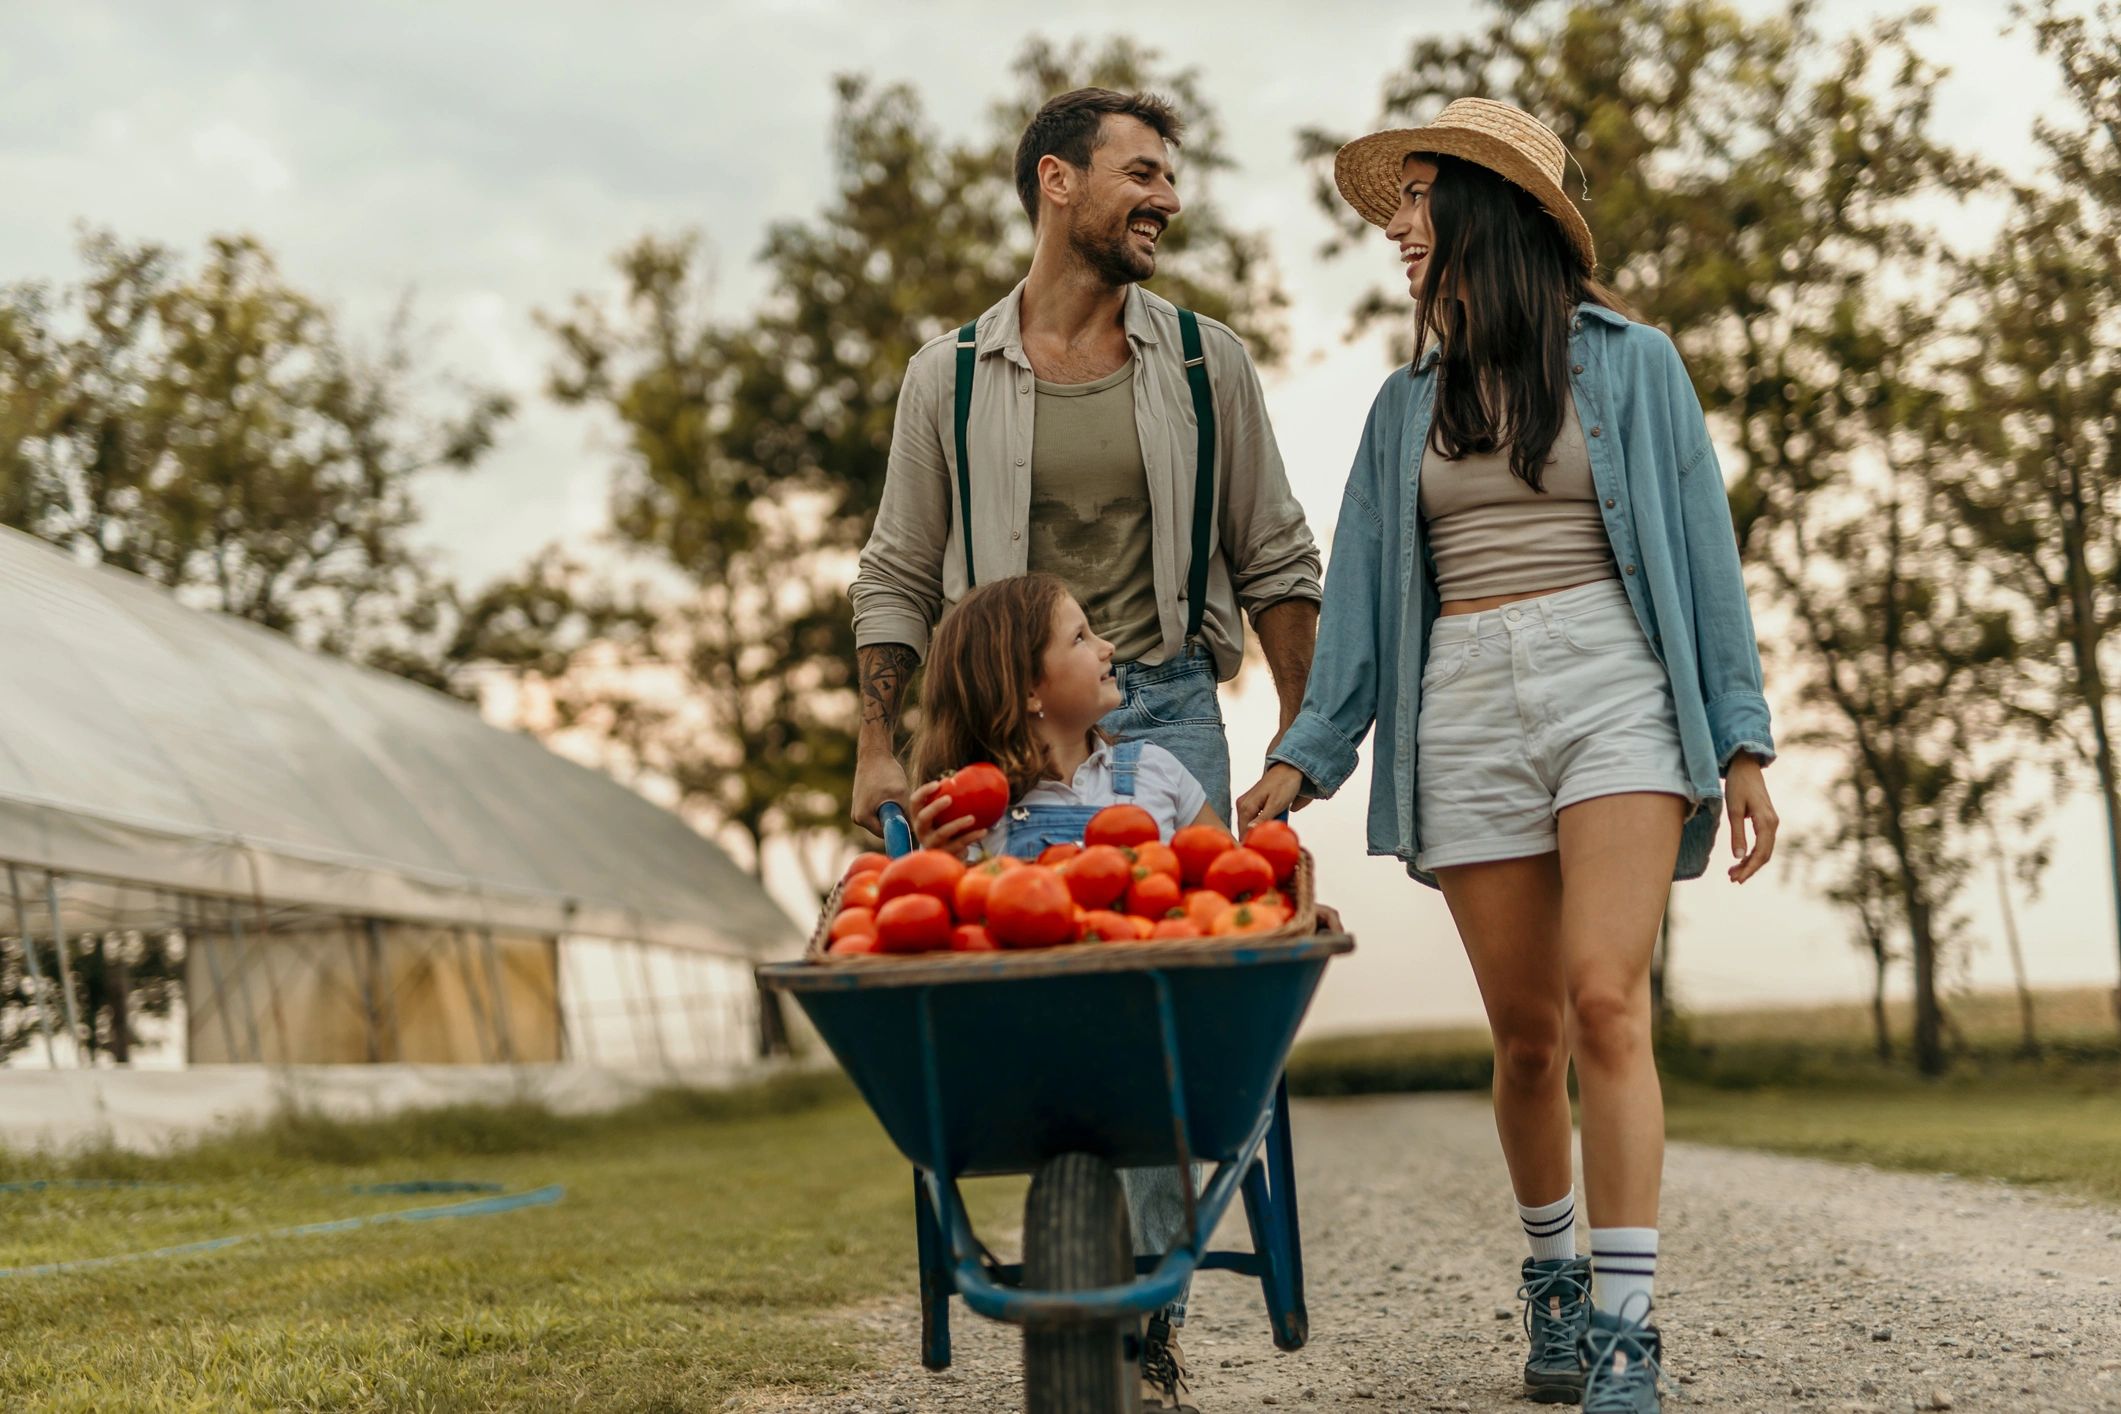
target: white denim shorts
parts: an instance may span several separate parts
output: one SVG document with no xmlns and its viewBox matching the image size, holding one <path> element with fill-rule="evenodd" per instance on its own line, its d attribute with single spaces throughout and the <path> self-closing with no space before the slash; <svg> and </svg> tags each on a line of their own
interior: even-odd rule
<svg viewBox="0 0 2121 1414">
<path fill-rule="evenodd" d="M 1421 870 L 1543 854 L 1557 849 L 1556 818 L 1561 810 L 1593 797 L 1632 792 L 1671 793 L 1700 805 L 1685 770 L 1669 676 L 1656 657 L 1618 580 L 1606 580 L 1474 613 L 1436 619 L 1422 680 L 1418 730 L 1418 866 Z"/>
</svg>

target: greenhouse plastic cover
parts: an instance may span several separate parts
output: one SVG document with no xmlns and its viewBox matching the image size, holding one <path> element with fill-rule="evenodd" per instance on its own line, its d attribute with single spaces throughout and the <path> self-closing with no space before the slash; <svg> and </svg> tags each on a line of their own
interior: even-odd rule
<svg viewBox="0 0 2121 1414">
<path fill-rule="evenodd" d="M 602 935 L 753 958 L 792 955 L 802 941 L 794 923 L 731 858 L 680 820 L 607 777 L 558 757 L 527 736 L 491 727 L 470 707 L 407 681 L 311 653 L 257 625 L 183 606 L 161 588 L 123 571 L 83 565 L 40 540 L 0 528 L 0 860 L 59 872 L 69 925 L 146 926 L 162 891 L 252 899 L 262 908 L 421 920 L 537 933 Z"/>
</svg>

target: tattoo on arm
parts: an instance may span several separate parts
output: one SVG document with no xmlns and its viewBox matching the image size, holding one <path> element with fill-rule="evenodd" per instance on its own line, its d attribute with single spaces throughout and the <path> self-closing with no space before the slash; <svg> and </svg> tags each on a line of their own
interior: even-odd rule
<svg viewBox="0 0 2121 1414">
<path fill-rule="evenodd" d="M 862 698 L 862 726 L 879 725 L 888 733 L 896 729 L 901 697 L 918 664 L 918 655 L 907 645 L 892 643 L 859 648 L 857 656 Z"/>
</svg>

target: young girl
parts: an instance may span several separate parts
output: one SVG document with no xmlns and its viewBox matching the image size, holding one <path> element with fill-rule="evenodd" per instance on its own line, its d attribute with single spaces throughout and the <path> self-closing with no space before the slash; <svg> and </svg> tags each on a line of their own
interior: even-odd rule
<svg viewBox="0 0 2121 1414">
<path fill-rule="evenodd" d="M 938 779 L 974 761 L 992 762 L 1009 780 L 1011 808 L 979 842 L 984 854 L 1033 859 L 1050 844 L 1080 840 L 1090 817 L 1109 805 L 1132 802 L 1149 812 L 1165 840 L 1187 824 L 1221 825 L 1201 786 L 1172 753 L 1150 742 L 1110 740 L 1096 726 L 1123 698 L 1112 664 L 1114 645 L 1093 632 L 1079 603 L 1057 576 L 1036 572 L 986 583 L 972 590 L 944 617 L 933 638 L 926 664 L 921 723 L 914 743 L 915 832 L 922 845 L 963 855 L 980 833 L 971 817 L 954 815 Z M 1173 1167 L 1121 1170 L 1138 1253 L 1158 1256 L 1187 1235 L 1185 1206 L 1179 1170 Z M 1182 1290 L 1172 1304 L 1148 1322 L 1139 1358 L 1143 1410 L 1194 1411 L 1181 1397 L 1190 1379 L 1174 1329 L 1183 1324 L 1188 1291 Z"/>
<path fill-rule="evenodd" d="M 1121 692 L 1112 667 L 1113 645 L 1093 633 L 1083 610 L 1058 577 L 1033 573 L 980 585 L 952 609 L 937 629 L 928 658 L 914 758 L 915 831 L 923 846 L 963 855 L 979 833 L 971 817 L 953 815 L 948 797 L 940 795 L 940 778 L 971 762 L 992 761 L 1009 780 L 1011 809 L 978 843 L 983 854 L 1033 859 L 1050 844 L 1080 840 L 1089 818 L 1112 803 L 1136 803 L 1155 819 L 1164 838 L 1192 823 L 1220 825 L 1201 786 L 1171 752 L 1151 743 L 1110 740 L 1097 730 L 1098 722 L 1121 703 Z"/>
<path fill-rule="evenodd" d="M 1494 100 L 1460 99 L 1426 128 L 1375 133 L 1340 150 L 1338 190 L 1395 245 L 1417 306 L 1414 363 L 1391 375 L 1375 401 L 1345 494 L 1304 706 L 1235 812 L 1240 828 L 1305 796 L 1329 796 L 1354 770 L 1356 745 L 1377 724 L 1369 850 L 1399 856 L 1422 882 L 1440 886 L 1471 962 L 1494 1036 L 1494 1113 L 1530 1254 L 1520 1271 L 1531 1350 L 1523 1372 L 1528 1395 L 1610 1414 L 1655 1412 L 1662 1336 L 1650 1322 L 1664 1130 L 1646 979 L 1672 880 L 1703 873 L 1721 812 L 1731 819 L 1737 883 L 1768 862 L 1778 823 L 1762 774 L 1774 754 L 1758 655 L 1725 489 L 1698 399 L 1670 338 L 1630 319 L 1595 278 L 1592 233 L 1561 187 L 1567 149 L 1534 117 Z M 1577 1070 L 1590 1257 L 1577 1256 L 1567 1072 Z"/>
</svg>

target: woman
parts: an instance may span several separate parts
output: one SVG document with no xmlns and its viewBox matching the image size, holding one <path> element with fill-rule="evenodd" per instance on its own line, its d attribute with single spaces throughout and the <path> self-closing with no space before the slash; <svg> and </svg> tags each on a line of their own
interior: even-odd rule
<svg viewBox="0 0 2121 1414">
<path fill-rule="evenodd" d="M 1531 1346 L 1523 1377 L 1532 1398 L 1615 1412 L 1658 1410 L 1659 1332 L 1649 1323 L 1663 1145 L 1662 1102 L 1651 1045 L 1648 967 L 1671 880 L 1703 873 L 1723 806 L 1733 822 L 1734 881 L 1749 879 L 1771 857 L 1777 824 L 1761 770 L 1774 756 L 1759 663 L 1725 491 L 1699 403 L 1670 339 L 1630 319 L 1597 281 L 1591 231 L 1562 191 L 1564 147 L 1542 123 L 1504 103 L 1462 98 L 1426 128 L 1375 133 L 1340 150 L 1335 175 L 1341 194 L 1399 248 L 1417 308 L 1415 355 L 1378 393 L 1344 495 L 1305 706 L 1237 807 L 1239 827 L 1340 787 L 1374 721 L 1379 727 L 1369 818 L 1370 852 L 1398 855 L 1416 878 L 1442 889 L 1474 970 L 1494 1037 L 1496 1122 L 1531 1251 L 1520 1274 Z M 1577 1067 L 1591 1255 L 1576 1256 L 1567 1067 Z"/>
</svg>

